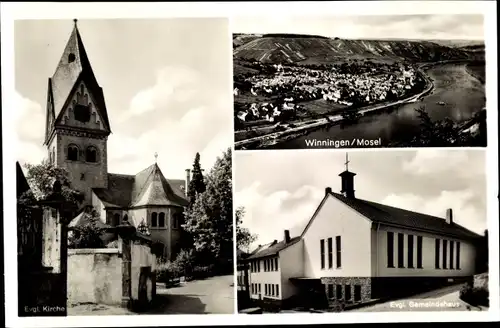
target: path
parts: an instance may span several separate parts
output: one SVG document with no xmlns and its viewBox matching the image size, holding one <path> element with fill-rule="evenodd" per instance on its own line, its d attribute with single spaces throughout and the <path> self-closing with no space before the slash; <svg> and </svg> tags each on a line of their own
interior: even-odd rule
<svg viewBox="0 0 500 328">
<path fill-rule="evenodd" d="M 151 310 L 143 314 L 230 314 L 234 313 L 234 291 L 233 284 L 234 276 L 228 275 L 208 278 L 203 280 L 198 280 L 184 283 L 179 286 L 166 289 L 160 284 L 157 285 L 157 298 L 155 307 Z M 84 304 L 68 308 L 68 315 L 135 315 L 139 314 L 116 306 L 112 306 L 92 304 Z"/>
<path fill-rule="evenodd" d="M 479 311 L 480 309 L 471 306 L 459 299 L 459 291 L 462 285 L 463 284 L 459 284 L 438 289 L 402 299 L 385 302 L 374 305 L 351 310 L 348 312 L 389 312 L 412 311 Z"/>
</svg>

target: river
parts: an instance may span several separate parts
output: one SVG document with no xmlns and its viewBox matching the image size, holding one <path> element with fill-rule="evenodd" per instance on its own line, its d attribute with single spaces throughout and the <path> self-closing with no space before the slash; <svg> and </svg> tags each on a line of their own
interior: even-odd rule
<svg viewBox="0 0 500 328">
<path fill-rule="evenodd" d="M 447 117 L 458 123 L 465 121 L 484 108 L 486 102 L 484 85 L 467 71 L 466 64 L 460 64 L 445 64 L 428 69 L 424 71 L 434 84 L 434 90 L 420 101 L 404 104 L 394 108 L 389 112 L 383 112 L 363 117 L 355 124 L 347 126 L 334 125 L 316 130 L 300 137 L 277 144 L 272 148 L 279 149 L 296 149 L 306 148 L 306 141 L 315 140 L 319 141 L 326 140 L 334 141 L 358 139 L 372 140 L 381 139 L 382 146 L 389 146 L 395 143 L 403 143 L 419 133 L 419 120 L 415 109 L 424 106 L 432 120 L 441 120 Z M 438 102 L 444 102 L 444 105 L 439 105 Z"/>
</svg>

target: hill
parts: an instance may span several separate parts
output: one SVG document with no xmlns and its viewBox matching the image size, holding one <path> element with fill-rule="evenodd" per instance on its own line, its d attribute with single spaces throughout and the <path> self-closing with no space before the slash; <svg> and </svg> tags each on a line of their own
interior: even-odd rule
<svg viewBox="0 0 500 328">
<path fill-rule="evenodd" d="M 235 48 L 233 53 L 235 58 L 266 63 L 328 63 L 342 61 L 346 59 L 407 60 L 420 62 L 467 59 L 472 56 L 471 52 L 456 48 L 452 48 L 428 41 L 382 40 L 353 40 L 312 36 L 290 35 L 269 35 L 256 38 Z"/>
</svg>

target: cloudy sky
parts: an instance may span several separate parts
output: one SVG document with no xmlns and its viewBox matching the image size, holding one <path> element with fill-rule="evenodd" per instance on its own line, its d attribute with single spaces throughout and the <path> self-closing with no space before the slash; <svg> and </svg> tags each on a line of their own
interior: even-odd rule
<svg viewBox="0 0 500 328">
<path fill-rule="evenodd" d="M 227 19 L 193 18 L 189 19 L 137 20 L 78 20 L 78 26 L 96 77 L 104 92 L 112 133 L 108 140 L 108 167 L 110 172 L 128 174 L 134 174 L 154 163 L 154 153 L 158 152 L 158 162 L 164 174 L 171 178 L 183 178 L 187 167 L 191 167 L 196 152 L 200 152 L 202 167 L 209 170 L 215 160 L 232 142 L 232 96 L 231 47 Z M 15 26 L 15 82 L 17 102 L 18 159 L 22 162 L 38 163 L 47 155 L 42 145 L 44 133 L 47 79 L 52 76 L 73 28 L 73 20 L 60 20 L 16 21 Z"/>
<path fill-rule="evenodd" d="M 353 151 L 349 153 L 349 170 L 356 173 L 355 182 L 356 197 L 444 218 L 447 208 L 454 208 L 454 221 L 481 235 L 486 227 L 486 199 L 485 157 L 483 150 L 441 150 L 425 149 L 416 151 Z M 283 240 L 283 229 L 290 229 L 293 236 L 299 235 L 323 198 L 325 187 L 331 187 L 334 192 L 340 192 L 340 178 L 338 174 L 344 171 L 345 153 L 340 151 L 260 151 L 258 152 L 239 152 L 235 154 L 235 206 L 245 206 L 244 225 L 259 236 L 254 245 L 267 243 L 275 239 Z"/>
<path fill-rule="evenodd" d="M 238 17 L 231 21 L 233 33 L 253 33 L 257 34 L 270 33 L 288 33 L 309 34 L 351 39 L 385 39 L 389 38 L 406 39 L 433 39 L 484 40 L 483 15 L 422 15 L 358 16 L 302 17 L 295 17 L 291 16 L 283 17 L 277 15 L 269 18 L 265 17 L 254 18 L 250 17 Z"/>
</svg>

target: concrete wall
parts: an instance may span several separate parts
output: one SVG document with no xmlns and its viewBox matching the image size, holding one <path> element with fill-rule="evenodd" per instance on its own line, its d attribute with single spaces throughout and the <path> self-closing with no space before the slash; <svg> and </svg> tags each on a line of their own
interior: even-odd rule
<svg viewBox="0 0 500 328">
<path fill-rule="evenodd" d="M 313 278 L 319 278 L 331 276 L 344 277 L 369 277 L 371 274 L 371 221 L 367 219 L 343 203 L 332 196 L 328 196 L 311 224 L 303 237 L 304 241 L 304 273 L 306 277 Z M 335 236 L 341 236 L 341 268 L 337 269 L 336 264 L 336 253 Z M 328 269 L 328 238 L 333 238 L 333 268 Z M 325 239 L 325 269 L 321 269 L 321 263 L 320 240 Z"/>
<path fill-rule="evenodd" d="M 74 304 L 87 302 L 114 305 L 120 305 L 122 296 L 122 261 L 119 253 L 119 249 L 114 248 L 104 249 L 68 249 L 68 279 L 67 283 L 68 289 L 68 304 Z"/>
<path fill-rule="evenodd" d="M 380 226 L 379 232 L 373 236 L 378 236 L 378 248 L 373 253 L 377 266 L 373 276 L 378 277 L 445 277 L 447 276 L 452 277 L 469 276 L 474 274 L 476 253 L 475 247 L 469 242 L 439 235 L 408 230 L 408 229 Z M 449 269 L 449 259 L 450 253 L 449 243 L 451 240 L 455 242 L 460 241 L 460 270 L 454 269 Z M 388 230 L 394 232 L 394 253 L 393 255 L 395 268 L 388 268 L 387 263 L 387 234 Z M 405 268 L 398 268 L 398 257 L 397 234 L 404 233 L 404 258 Z M 415 268 L 407 268 L 408 258 L 408 234 L 414 235 L 414 240 L 413 263 Z M 442 269 L 442 239 L 448 240 L 448 269 Z M 422 268 L 417 270 L 417 236 L 422 236 Z M 440 269 L 435 269 L 435 238 L 441 239 L 440 256 Z"/>
<path fill-rule="evenodd" d="M 131 297 L 134 301 L 139 299 L 139 283 L 141 271 L 141 267 L 151 267 L 151 271 L 154 275 L 156 263 L 156 257 L 152 254 L 149 246 L 137 243 L 133 243 L 131 247 L 131 260 L 132 258 L 131 267 Z M 148 291 L 148 299 L 152 299 L 152 294 Z"/>
<path fill-rule="evenodd" d="M 304 248 L 303 240 L 300 241 L 286 248 L 280 252 L 280 260 L 281 278 L 280 297 L 282 299 L 286 299 L 292 296 L 298 292 L 297 288 L 291 283 L 289 279 L 295 277 L 295 278 L 304 276 L 304 269 L 303 260 L 304 252 L 303 248 Z"/>
<path fill-rule="evenodd" d="M 43 211 L 43 222 L 42 229 L 43 233 L 42 246 L 42 263 L 44 266 L 52 268 L 49 272 L 54 273 L 61 273 L 61 226 L 59 213 L 54 209 L 47 207 L 45 207 Z"/>
</svg>

